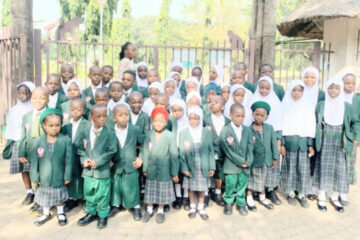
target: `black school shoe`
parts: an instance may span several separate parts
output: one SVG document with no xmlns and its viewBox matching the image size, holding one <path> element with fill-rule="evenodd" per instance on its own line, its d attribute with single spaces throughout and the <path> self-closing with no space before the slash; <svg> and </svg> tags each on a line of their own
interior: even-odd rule
<svg viewBox="0 0 360 240">
<path fill-rule="evenodd" d="M 325 206 L 319 205 L 319 202 L 317 205 L 319 210 L 322 212 L 326 212 L 327 211 L 327 207 Z"/>
<path fill-rule="evenodd" d="M 78 225 L 83 226 L 85 226 L 98 219 L 98 216 L 97 215 L 93 215 L 89 213 L 87 213 L 84 217 L 78 220 Z"/>
<path fill-rule="evenodd" d="M 119 207 L 112 206 L 109 213 L 108 217 L 110 218 L 115 216 L 116 214 L 120 212 L 120 211 Z"/>
<path fill-rule="evenodd" d="M 296 198 L 294 197 L 288 196 L 287 200 L 289 204 L 295 206 L 296 204 Z"/>
<path fill-rule="evenodd" d="M 133 213 L 133 219 L 136 221 L 140 221 L 142 217 L 141 208 L 134 208 Z"/>
<path fill-rule="evenodd" d="M 144 223 L 149 221 L 150 219 L 153 215 L 153 213 L 150 214 L 146 209 L 145 215 L 142 217 L 141 221 L 142 219 L 142 223 L 143 221 Z"/>
<path fill-rule="evenodd" d="M 73 199 L 69 199 L 69 200 L 65 202 L 64 212 L 67 213 L 71 211 L 79 205 L 79 200 Z"/>
<path fill-rule="evenodd" d="M 232 215 L 232 204 L 225 204 L 224 211 L 223 211 L 225 215 Z"/>
<path fill-rule="evenodd" d="M 32 193 L 28 193 L 25 198 L 22 202 L 23 207 L 25 205 L 31 205 L 29 204 L 33 203 L 34 199 L 34 194 Z"/>
<path fill-rule="evenodd" d="M 65 214 L 66 213 L 62 214 L 57 214 L 58 222 L 59 225 L 62 226 L 66 225 L 67 223 L 67 218 Z M 59 216 L 64 216 L 64 219 L 59 219 Z"/>
<path fill-rule="evenodd" d="M 189 211 L 190 209 L 190 203 L 189 198 L 183 198 L 183 206 L 184 210 Z"/>
<path fill-rule="evenodd" d="M 281 202 L 277 195 L 276 191 L 275 190 L 271 190 L 269 193 L 270 199 L 273 204 L 277 205 L 281 205 Z"/>
<path fill-rule="evenodd" d="M 204 201 L 204 206 L 205 208 L 209 207 L 209 196 L 205 196 Z"/>
<path fill-rule="evenodd" d="M 206 221 L 210 218 L 209 217 L 207 213 L 206 212 L 202 214 L 199 212 L 199 214 L 201 218 L 202 219 Z"/>
<path fill-rule="evenodd" d="M 245 206 L 238 206 L 237 204 L 236 208 L 239 212 L 241 216 L 245 216 L 249 213 L 248 212 Z"/>
<path fill-rule="evenodd" d="M 221 194 L 217 194 L 213 193 L 211 197 L 212 200 L 219 206 L 225 206 L 225 202 L 224 202 L 222 197 Z"/>
<path fill-rule="evenodd" d="M 46 218 L 36 220 L 34 223 L 36 226 L 41 226 L 42 225 L 51 219 L 51 215 L 50 214 L 45 217 Z"/>
<path fill-rule="evenodd" d="M 157 213 L 156 218 L 156 222 L 160 224 L 165 222 L 165 217 L 164 213 Z"/>
<path fill-rule="evenodd" d="M 172 206 L 173 208 L 178 210 L 182 208 L 182 201 L 183 201 L 181 197 L 176 197 L 176 199 L 172 204 Z"/>
<path fill-rule="evenodd" d="M 272 204 L 270 203 L 265 203 L 265 201 L 259 201 L 261 205 L 262 205 L 268 209 L 271 210 L 274 208 Z"/>
<path fill-rule="evenodd" d="M 317 196 L 314 194 L 309 194 L 308 193 L 307 198 L 312 201 L 317 200 Z"/>
<path fill-rule="evenodd" d="M 107 222 L 108 218 L 106 217 L 103 218 L 99 217 L 97 225 L 97 228 L 102 229 L 106 228 L 107 224 Z"/>
<path fill-rule="evenodd" d="M 36 203 L 34 203 L 29 210 L 31 213 L 35 213 L 40 207 L 40 205 Z"/>
<path fill-rule="evenodd" d="M 343 206 L 339 206 L 335 205 L 334 201 L 335 202 L 339 202 L 337 203 L 342 204 L 338 201 L 336 201 L 330 200 L 331 205 L 334 207 L 337 212 L 343 213 L 344 211 L 344 210 Z"/>
<path fill-rule="evenodd" d="M 165 205 L 164 206 L 164 212 L 169 212 L 170 210 L 170 206 L 171 205 L 167 204 Z"/>
</svg>

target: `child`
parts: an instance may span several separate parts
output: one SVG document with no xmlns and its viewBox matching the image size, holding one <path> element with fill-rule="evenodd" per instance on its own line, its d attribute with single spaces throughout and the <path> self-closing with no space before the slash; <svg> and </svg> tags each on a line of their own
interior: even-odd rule
<svg viewBox="0 0 360 240">
<path fill-rule="evenodd" d="M 21 137 L 19 143 L 18 154 L 20 166 L 19 167 L 23 172 L 22 176 L 27 190 L 27 195 L 24 201 L 23 200 L 23 205 L 27 205 L 32 203 L 34 198 L 34 193 L 32 189 L 31 184 L 29 173 L 31 169 L 31 163 L 35 157 L 33 153 L 35 139 L 43 135 L 44 133 L 40 123 L 40 116 L 45 109 L 48 103 L 49 98 L 49 94 L 48 89 L 42 87 L 38 87 L 33 90 L 31 97 L 31 102 L 33 110 L 24 115 L 22 119 L 22 132 Z M 30 211 L 34 212 L 38 210 L 40 206 L 36 202 L 30 209 Z"/>
<path fill-rule="evenodd" d="M 110 84 L 111 79 L 112 81 L 114 71 L 113 67 L 109 65 L 106 65 L 102 67 L 102 87 L 109 88 Z"/>
<path fill-rule="evenodd" d="M 250 176 L 247 194 L 247 206 L 250 211 L 256 211 L 257 209 L 253 201 L 252 192 L 255 191 L 260 192 L 259 198 L 259 202 L 268 209 L 273 209 L 273 205 L 266 198 L 265 191 L 265 187 L 268 181 L 268 179 L 272 177 L 272 172 L 278 164 L 279 156 L 274 128 L 270 125 L 265 123 L 265 121 L 268 117 L 271 110 L 272 112 L 271 106 L 267 103 L 263 101 L 256 101 L 251 105 L 251 109 L 253 112 L 254 121 L 251 126 L 252 136 L 251 142 L 253 149 L 253 163 L 249 165 L 250 169 Z"/>
<path fill-rule="evenodd" d="M 209 78 L 209 84 L 213 82 L 219 86 L 220 86 L 221 83 L 223 79 L 224 75 L 224 69 L 223 67 L 219 65 L 216 65 L 211 68 Z"/>
<path fill-rule="evenodd" d="M 211 136 L 211 132 L 207 129 L 203 127 L 203 116 L 201 108 L 196 105 L 188 110 L 189 111 L 188 115 L 189 127 L 185 129 L 180 133 L 179 140 L 180 157 L 181 167 L 181 172 L 185 175 L 183 183 L 184 191 L 188 189 L 189 193 L 190 205 L 189 218 L 195 218 L 197 210 L 203 220 L 208 220 L 208 216 L 204 208 L 205 191 L 207 191 L 210 186 L 210 178 L 214 175 L 215 167 L 214 151 Z M 196 191 L 198 194 L 198 206 L 196 212 L 195 195 Z"/>
<path fill-rule="evenodd" d="M 112 183 L 112 195 L 111 204 L 112 208 L 109 217 L 114 215 L 119 211 L 119 207 L 122 206 L 127 209 L 134 209 L 133 214 L 134 221 L 140 221 L 142 216 L 141 214 L 139 180 L 139 170 L 142 166 L 143 160 L 137 157 L 137 146 L 143 143 L 143 138 L 140 138 L 141 134 L 141 129 L 137 126 L 134 125 L 129 122 L 130 115 L 128 106 L 124 104 L 120 104 L 114 107 L 114 118 L 116 123 L 115 132 L 117 139 L 117 151 L 113 159 L 114 165 L 112 168 L 113 172 Z"/>
<path fill-rule="evenodd" d="M 129 98 L 132 91 L 137 91 L 136 81 L 135 83 L 136 76 L 135 72 L 131 70 L 126 70 L 123 74 L 122 80 L 123 92 L 125 96 L 125 100 L 127 104 L 129 102 Z"/>
<path fill-rule="evenodd" d="M 274 72 L 273 67 L 269 64 L 264 64 L 259 67 L 259 78 L 263 77 L 264 76 L 271 77 L 269 78 L 274 79 Z M 284 88 L 280 85 L 275 83 L 273 85 L 273 89 L 276 94 L 280 100 L 281 102 L 285 94 Z"/>
<path fill-rule="evenodd" d="M 22 120 L 24 116 L 28 113 L 34 109 L 31 103 L 32 92 L 34 91 L 35 87 L 33 83 L 29 81 L 25 81 L 17 85 L 17 101 L 16 105 L 11 108 L 8 115 L 7 122 L 5 137 L 7 140 L 7 146 L 11 143 L 11 153 L 10 170 L 10 174 L 21 173 L 24 185 L 25 185 L 27 197 L 23 200 L 22 205 L 27 205 L 32 203 L 34 196 L 29 177 L 29 164 L 22 164 L 19 162 L 18 149 L 21 138 L 22 132 Z"/>
<path fill-rule="evenodd" d="M 123 90 L 121 82 L 117 81 L 113 81 L 115 82 L 110 83 L 109 88 L 110 99 L 107 105 L 108 109 L 109 109 L 112 111 L 115 106 L 121 103 L 125 103 L 125 97 L 123 93 Z"/>
<path fill-rule="evenodd" d="M 181 73 L 174 71 L 175 72 L 170 72 L 167 79 L 174 79 L 176 83 L 175 92 L 175 97 L 178 98 L 185 98 L 186 96 L 186 90 L 185 83 L 181 78 Z"/>
<path fill-rule="evenodd" d="M 219 206 L 224 206 L 225 204 L 222 198 L 221 192 L 222 184 L 224 179 L 223 166 L 223 160 L 222 153 L 220 147 L 220 134 L 225 125 L 227 125 L 230 121 L 228 118 L 224 117 L 222 113 L 224 109 L 225 102 L 223 97 L 219 96 L 215 96 L 212 100 L 210 106 L 211 113 L 204 116 L 204 125 L 207 129 L 211 130 L 212 135 L 212 139 L 214 150 L 214 155 L 216 163 L 216 170 L 214 175 L 215 181 L 215 192 L 211 195 L 211 199 Z"/>
<path fill-rule="evenodd" d="M 225 104 L 228 100 L 230 95 L 230 91 L 231 85 L 228 83 L 222 83 L 221 86 L 221 96 L 224 98 L 225 102 Z"/>
<path fill-rule="evenodd" d="M 200 94 L 200 84 L 196 77 L 192 77 L 188 78 L 185 82 L 186 92 L 187 94 L 193 91 L 198 91 Z"/>
<path fill-rule="evenodd" d="M 69 113 L 71 118 L 69 122 L 64 124 L 62 128 L 62 134 L 69 137 L 72 142 L 73 155 L 72 156 L 72 179 L 69 185 L 67 185 L 67 188 L 69 196 L 69 200 L 65 204 L 64 212 L 70 212 L 74 208 L 78 206 L 80 202 L 84 197 L 83 192 L 83 179 L 81 175 L 82 173 L 82 168 L 78 151 L 77 143 L 81 141 L 80 134 L 83 130 L 92 127 L 89 121 L 85 119 L 86 109 L 86 103 L 81 99 L 77 98 L 70 101 Z"/>
<path fill-rule="evenodd" d="M 110 190 L 111 186 L 110 171 L 110 162 L 117 149 L 116 140 L 115 142 L 116 136 L 113 130 L 108 129 L 105 125 L 108 115 L 106 106 L 100 105 L 94 105 L 91 109 L 91 116 L 90 114 L 91 125 L 83 130 L 79 138 L 78 147 L 78 152 L 83 169 L 82 175 L 84 180 L 84 195 L 86 202 L 86 215 L 78 221 L 78 225 L 83 226 L 87 225 L 98 218 L 97 228 L 106 228 L 107 223 L 107 219 L 110 209 Z"/>
<path fill-rule="evenodd" d="M 240 214 L 243 216 L 247 215 L 245 196 L 250 172 L 249 168 L 253 161 L 253 156 L 252 135 L 250 129 L 243 125 L 243 121 L 245 114 L 245 110 L 241 104 L 233 104 L 230 110 L 231 122 L 222 129 L 220 136 L 220 146 L 224 154 L 225 192 L 222 199 L 225 201 L 224 214 L 228 215 L 232 215 L 232 205 L 235 199 L 234 191 L 236 188 L 236 207 Z"/>
<path fill-rule="evenodd" d="M 169 109 L 168 109 L 170 105 L 169 102 L 169 97 L 163 93 L 161 93 L 157 95 L 155 99 L 155 108 L 157 107 L 161 107 L 165 109 L 169 112 Z"/>
<path fill-rule="evenodd" d="M 60 105 L 68 100 L 66 96 L 64 94 L 60 93 L 59 94 L 59 90 L 61 82 L 60 76 L 57 74 L 50 74 L 47 79 L 45 83 L 45 87 L 49 90 L 49 98 L 48 107 L 50 108 L 54 108 L 61 109 L 61 107 Z"/>
<path fill-rule="evenodd" d="M 64 210 L 64 203 L 68 198 L 68 194 L 66 186 L 70 183 L 72 175 L 72 148 L 70 139 L 61 134 L 60 135 L 62 114 L 60 110 L 51 108 L 48 108 L 41 114 L 40 121 L 45 132 L 46 133 L 35 141 L 33 151 L 37 151 L 32 160 L 31 180 L 38 186 L 35 196 L 35 202 L 43 208 L 43 214 L 39 219 L 35 221 L 35 226 L 40 226 L 51 219 L 50 210 L 51 207 L 56 206 L 57 208 L 58 225 L 62 226 L 67 224 L 67 219 Z"/>
<path fill-rule="evenodd" d="M 248 103 L 252 96 L 252 93 L 242 85 L 240 84 L 236 84 L 231 86 L 230 92 L 230 96 L 225 106 L 224 115 L 225 116 L 229 118 L 230 116 L 230 109 L 233 103 L 243 104 L 245 111 L 245 118 L 243 124 L 246 126 L 250 126 L 252 122 L 251 111 L 248 106 Z"/>
<path fill-rule="evenodd" d="M 162 87 L 160 83 L 156 81 L 152 83 L 151 83 L 148 89 L 149 93 L 149 98 L 145 100 L 144 105 L 143 103 L 142 111 L 149 115 L 150 117 L 152 111 L 155 107 L 155 100 L 158 94 L 160 94 Z"/>
<path fill-rule="evenodd" d="M 175 80 L 170 78 L 170 79 L 165 80 L 163 84 L 163 90 L 162 92 L 166 94 L 169 98 L 169 103 L 171 104 L 174 100 L 178 98 L 176 95 L 175 91 L 176 87 L 176 82 Z"/>
<path fill-rule="evenodd" d="M 191 76 L 196 78 L 198 82 L 199 91 L 201 96 L 203 95 L 203 91 L 204 91 L 203 87 L 202 83 L 203 85 L 203 69 L 199 66 L 194 66 L 191 71 Z"/>
<path fill-rule="evenodd" d="M 221 93 L 221 88 L 217 85 L 214 83 L 209 83 L 205 88 L 205 96 L 204 94 L 205 100 L 203 97 L 202 109 L 203 107 L 204 115 L 208 115 L 211 113 L 210 108 L 209 106 L 211 102 L 214 97 L 220 95 Z"/>
<path fill-rule="evenodd" d="M 155 69 L 150 69 L 147 74 L 147 77 L 146 78 L 149 86 L 154 82 L 160 82 L 158 71 Z"/>
<path fill-rule="evenodd" d="M 97 89 L 101 88 L 101 82 L 103 77 L 101 68 L 99 66 L 95 65 L 94 65 L 90 67 L 88 77 L 90 78 L 91 82 L 92 83 L 90 87 L 86 88 L 82 93 L 82 99 L 84 99 L 86 103 L 93 105 L 95 104 L 95 93 Z"/>
<path fill-rule="evenodd" d="M 197 92 L 190 92 L 186 97 L 186 104 L 188 109 L 194 106 L 201 106 L 201 98 L 200 94 L 196 91 Z"/>
<path fill-rule="evenodd" d="M 319 154 L 316 162 L 314 176 L 314 185 L 319 188 L 318 207 L 319 211 L 326 211 L 326 193 L 331 193 L 330 201 L 337 212 L 344 212 L 343 206 L 339 200 L 339 194 L 347 194 L 349 190 L 349 170 L 347 166 L 345 155 L 351 153 L 353 148 L 353 142 L 355 135 L 355 119 L 353 114 L 351 105 L 344 100 L 343 83 L 342 79 L 330 79 L 326 84 L 326 92 L 325 101 L 318 103 L 316 110 L 317 125 L 316 130 L 316 150 Z"/>
<path fill-rule="evenodd" d="M 314 155 L 314 150 L 312 146 L 312 139 L 315 138 L 316 121 L 314 112 L 307 106 L 306 101 L 303 97 L 304 85 L 301 80 L 293 80 L 290 84 L 282 102 L 283 116 L 283 120 L 282 137 L 283 135 L 281 153 L 284 157 L 282 161 L 281 176 L 281 190 L 288 195 L 288 203 L 291 205 L 296 205 L 295 190 L 298 194 L 298 198 L 302 207 L 306 208 L 310 207 L 305 197 L 309 193 L 310 181 L 310 157 Z"/>
<path fill-rule="evenodd" d="M 265 121 L 265 123 L 272 125 L 276 134 L 277 141 L 278 147 L 278 152 L 280 152 L 281 146 L 281 142 L 282 118 L 281 103 L 277 95 L 275 94 L 273 86 L 273 80 L 269 77 L 265 76 L 260 78 L 257 84 L 257 88 L 253 96 L 250 100 L 249 106 L 250 106 L 257 101 L 263 101 L 270 105 L 271 109 Z M 266 180 L 267 194 L 273 204 L 278 205 L 282 204 L 277 195 L 276 188 L 278 187 L 280 180 L 280 164 L 277 164 L 275 168 L 272 168 Z"/>
<path fill-rule="evenodd" d="M 357 127 L 359 125 L 360 117 L 360 98 L 354 94 L 356 83 L 356 78 L 354 74 L 350 73 L 347 73 L 342 76 L 342 80 L 344 84 L 344 96 L 345 102 L 351 104 L 352 108 L 352 112 L 354 115 Z M 358 141 L 359 143 L 360 137 L 359 128 L 356 128 L 355 135 L 354 145 L 353 149 L 350 154 L 346 154 L 346 161 L 348 165 L 347 168 L 350 175 L 350 184 L 356 184 L 356 174 L 355 170 L 356 156 L 356 148 Z M 347 194 L 340 194 L 340 200 L 343 205 L 348 205 L 349 203 L 347 199 Z"/>
<path fill-rule="evenodd" d="M 141 62 L 137 64 L 136 71 L 136 77 L 137 85 L 139 89 L 147 89 L 149 85 L 148 80 L 147 82 L 148 66 L 145 62 Z"/>
<path fill-rule="evenodd" d="M 242 76 L 241 79 L 243 79 L 241 84 L 243 84 L 245 88 L 249 90 L 253 93 L 255 92 L 256 88 L 256 84 L 251 83 L 247 81 L 246 82 L 247 70 L 247 66 L 244 62 L 240 62 L 236 64 L 234 69 L 237 73 L 238 70 L 238 74 L 235 75 Z"/>
<path fill-rule="evenodd" d="M 65 94 L 66 94 L 65 87 L 68 81 L 69 81 L 75 77 L 74 70 L 73 66 L 69 64 L 63 64 L 61 67 L 60 71 L 61 81 L 61 88 L 59 90 L 60 93 Z"/>
<path fill-rule="evenodd" d="M 109 93 L 108 89 L 104 88 L 100 88 L 96 90 L 95 95 L 95 104 L 102 105 L 106 107 L 107 107 L 109 100 Z M 106 124 L 105 124 L 108 129 L 113 129 L 115 125 L 115 124 L 112 111 L 111 110 L 107 108 L 107 112 L 108 116 Z"/>
<path fill-rule="evenodd" d="M 141 93 L 139 92 L 132 92 L 130 95 L 129 100 L 129 104 L 131 109 L 129 121 L 130 122 L 134 125 L 138 126 L 140 129 L 140 131 L 143 135 L 150 130 L 150 126 L 151 120 L 149 116 L 145 113 L 141 111 L 143 104 L 143 97 Z"/>
<path fill-rule="evenodd" d="M 144 202 L 147 206 L 146 212 L 142 219 L 143 222 L 148 222 L 153 215 L 153 204 L 158 204 L 158 209 L 156 219 L 157 223 L 162 223 L 165 221 L 164 210 L 164 205 L 169 204 L 175 200 L 173 185 L 172 181 L 177 182 L 179 181 L 178 177 L 179 167 L 178 152 L 176 146 L 176 138 L 174 134 L 165 129 L 169 116 L 165 108 L 159 107 L 155 107 L 151 115 L 153 130 L 147 134 L 140 157 L 144 161 L 143 166 L 143 172 L 146 177 L 146 188 Z"/>
</svg>

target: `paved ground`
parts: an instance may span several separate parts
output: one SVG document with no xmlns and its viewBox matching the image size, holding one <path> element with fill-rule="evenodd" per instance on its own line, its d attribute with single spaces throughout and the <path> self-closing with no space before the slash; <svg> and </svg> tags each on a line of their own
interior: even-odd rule
<svg viewBox="0 0 360 240">
<path fill-rule="evenodd" d="M 198 217 L 190 221 L 185 211 L 172 211 L 166 215 L 166 222 L 161 225 L 156 223 L 154 217 L 149 223 L 133 222 L 130 212 L 121 212 L 110 220 L 106 229 L 98 230 L 95 222 L 86 227 L 79 227 L 76 223 L 79 218 L 83 216 L 83 211 L 79 207 L 68 215 L 69 224 L 64 227 L 58 227 L 56 217 L 41 227 L 34 226 L 35 216 L 28 213 L 28 207 L 21 206 L 21 202 L 24 196 L 24 191 L 20 175 L 8 175 L 9 161 L 0 160 L 0 239 L 75 239 L 79 240 L 102 239 L 210 239 L 220 240 L 225 239 L 318 239 L 360 239 L 360 186 L 351 186 L 349 198 L 351 204 L 345 209 L 345 213 L 337 213 L 329 204 L 327 213 L 318 212 L 315 202 L 311 202 L 311 207 L 303 210 L 298 203 L 296 207 L 288 205 L 282 196 L 283 204 L 270 211 L 259 205 L 256 213 L 251 213 L 246 217 L 242 217 L 235 210 L 233 216 L 224 216 L 222 208 L 216 206 L 212 203 L 208 211 L 210 218 L 206 223 Z M 357 168 L 360 173 L 359 162 Z"/>
</svg>

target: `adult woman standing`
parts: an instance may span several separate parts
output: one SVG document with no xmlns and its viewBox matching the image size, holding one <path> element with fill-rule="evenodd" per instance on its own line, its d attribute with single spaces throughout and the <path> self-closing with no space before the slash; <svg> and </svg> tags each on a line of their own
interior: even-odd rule
<svg viewBox="0 0 360 240">
<path fill-rule="evenodd" d="M 120 81 L 122 80 L 122 76 L 124 71 L 129 70 L 135 71 L 135 67 L 134 60 L 137 56 L 137 49 L 135 45 L 129 42 L 127 42 L 121 47 L 121 51 L 119 54 L 120 61 L 118 65 L 118 73 L 117 77 Z"/>
</svg>

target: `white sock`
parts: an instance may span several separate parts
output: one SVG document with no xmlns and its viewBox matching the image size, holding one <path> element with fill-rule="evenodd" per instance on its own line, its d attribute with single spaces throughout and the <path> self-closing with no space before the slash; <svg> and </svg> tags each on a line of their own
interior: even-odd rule
<svg viewBox="0 0 360 240">
<path fill-rule="evenodd" d="M 319 191 L 319 201 L 327 202 L 326 201 L 326 195 L 325 191 Z"/>
<path fill-rule="evenodd" d="M 191 203 L 190 206 L 191 209 L 196 209 L 196 204 L 195 203 Z"/>
<path fill-rule="evenodd" d="M 183 188 L 185 189 L 183 189 L 184 192 L 183 196 L 184 198 L 188 198 L 189 197 L 188 194 L 188 189 Z"/>
<path fill-rule="evenodd" d="M 135 208 L 140 208 L 140 204 L 139 204 L 134 207 Z"/>
<path fill-rule="evenodd" d="M 298 195 L 298 199 L 301 199 L 305 197 L 306 196 L 302 193 L 299 193 Z"/>
<path fill-rule="evenodd" d="M 175 191 L 176 197 L 181 197 L 182 196 L 181 191 L 181 185 L 178 183 L 176 183 L 175 186 Z"/>
<path fill-rule="evenodd" d="M 46 216 L 50 214 L 50 207 L 43 207 L 43 215 L 45 215 Z"/>
<path fill-rule="evenodd" d="M 160 214 L 164 214 L 164 209 L 162 208 L 158 208 L 157 213 Z"/>
<path fill-rule="evenodd" d="M 265 200 L 266 199 L 265 194 L 260 194 L 259 197 L 261 202 Z"/>
<path fill-rule="evenodd" d="M 344 201 L 348 201 L 347 194 L 343 193 L 340 193 L 340 199 Z"/>
<path fill-rule="evenodd" d="M 331 199 L 334 203 L 334 201 L 338 201 L 339 195 L 339 193 L 337 192 L 332 192 L 331 197 Z"/>
<path fill-rule="evenodd" d="M 60 220 L 65 220 L 64 210 L 64 206 L 57 206 L 57 212 L 59 221 Z"/>
<path fill-rule="evenodd" d="M 208 188 L 205 192 L 205 196 L 208 196 L 209 189 L 208 191 Z"/>
<path fill-rule="evenodd" d="M 272 188 L 268 188 L 268 190 L 269 192 L 275 190 Z"/>
<path fill-rule="evenodd" d="M 221 189 L 215 189 L 215 194 L 217 195 L 221 194 Z"/>
<path fill-rule="evenodd" d="M 148 206 L 147 209 L 147 213 L 148 211 L 151 215 L 153 212 L 153 206 Z"/>
<path fill-rule="evenodd" d="M 247 202 L 248 205 L 252 207 L 255 206 L 252 195 L 248 195 L 246 198 Z"/>
<path fill-rule="evenodd" d="M 34 194 L 34 192 L 32 188 L 28 189 L 26 189 L 26 194 Z"/>
<path fill-rule="evenodd" d="M 200 214 L 206 214 L 204 207 L 204 203 L 200 203 L 199 202 L 198 207 L 197 209 Z"/>
<path fill-rule="evenodd" d="M 295 193 L 296 192 L 292 191 L 289 193 L 289 197 L 294 198 L 295 197 Z"/>
</svg>

